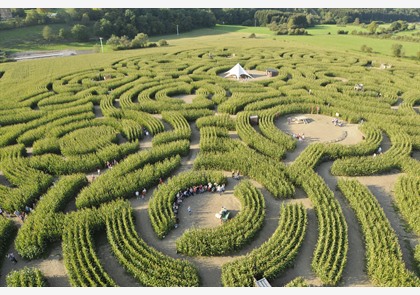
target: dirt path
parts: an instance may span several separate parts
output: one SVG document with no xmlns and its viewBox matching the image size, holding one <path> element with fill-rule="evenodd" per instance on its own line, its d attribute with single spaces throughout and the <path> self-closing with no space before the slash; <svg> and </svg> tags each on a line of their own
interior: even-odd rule
<svg viewBox="0 0 420 295">
<path fill-rule="evenodd" d="M 198 97 L 196 96 L 198 95 L 192 94 L 188 95 L 178 95 L 171 97 L 175 99 L 180 99 L 184 101 L 186 104 L 190 104 L 193 103 L 194 98 Z"/>
<path fill-rule="evenodd" d="M 406 265 L 407 269 L 413 271 L 414 269 L 413 263 L 411 257 L 410 248 L 414 246 L 418 243 L 418 238 L 413 234 L 406 231 L 404 227 L 404 222 L 401 216 L 396 211 L 393 204 L 394 200 L 393 191 L 394 186 L 398 178 L 404 174 L 400 173 L 392 173 L 380 176 L 354 177 L 356 179 L 368 188 L 378 201 L 397 236 L 398 236 L 399 244 L 403 254 L 403 259 Z"/>
<path fill-rule="evenodd" d="M 101 110 L 100 106 L 96 105 L 94 105 L 94 113 L 96 118 L 100 118 L 104 117 Z"/>
<path fill-rule="evenodd" d="M 321 286 L 321 282 L 312 270 L 311 266 L 313 255 L 318 237 L 318 228 L 316 215 L 311 202 L 304 191 L 300 188 L 296 188 L 295 194 L 293 199 L 283 201 L 286 203 L 294 203 L 298 202 L 302 203 L 307 210 L 308 217 L 308 221 L 306 233 L 303 243 L 295 260 L 292 268 L 286 270 L 284 274 L 281 275 L 270 283 L 274 286 L 283 286 L 299 276 L 303 276 L 308 283 L 314 286 Z"/>
<path fill-rule="evenodd" d="M 294 116 L 290 116 L 290 118 L 301 116 L 307 117 L 309 120 L 309 124 L 288 123 L 288 116 L 283 116 L 274 121 L 276 127 L 280 130 L 288 134 L 305 134 L 305 139 L 297 142 L 296 148 L 292 151 L 286 153 L 285 158 L 283 162 L 288 165 L 292 163 L 300 154 L 304 149 L 312 143 L 318 142 L 329 143 L 336 143 L 346 145 L 356 144 L 362 140 L 362 134 L 358 128 L 358 124 L 348 124 L 344 122 L 343 127 L 335 126 L 332 122 L 332 117 L 319 114 L 295 114 Z"/>
<path fill-rule="evenodd" d="M 340 191 L 336 189 L 337 183 L 337 177 L 331 175 L 330 170 L 333 162 L 325 162 L 317 167 L 316 171 L 323 179 L 329 188 L 334 194 L 342 209 L 348 228 L 348 241 L 349 245 L 347 257 L 347 263 L 344 269 L 342 281 L 340 285 L 345 287 L 364 286 L 372 286 L 367 275 L 364 270 L 365 268 L 365 253 L 364 242 L 361 228 L 353 211 L 349 206 L 345 198 Z"/>
</svg>

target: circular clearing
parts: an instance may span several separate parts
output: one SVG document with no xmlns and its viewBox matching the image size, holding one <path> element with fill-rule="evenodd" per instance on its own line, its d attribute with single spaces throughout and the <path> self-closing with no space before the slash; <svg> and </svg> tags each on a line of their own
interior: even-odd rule
<svg viewBox="0 0 420 295">
<path fill-rule="evenodd" d="M 341 127 L 333 123 L 333 117 L 317 114 L 295 114 L 293 115 L 285 116 L 278 119 L 275 123 L 277 127 L 284 132 L 291 135 L 304 135 L 304 142 L 314 143 L 315 142 L 334 142 L 342 144 L 356 144 L 362 141 L 363 134 L 359 131 L 358 124 L 349 124 L 346 122 L 339 119 L 343 124 Z M 305 123 L 301 120 L 296 120 L 296 118 L 307 118 L 307 123 Z M 290 117 L 291 123 L 287 122 Z"/>
</svg>

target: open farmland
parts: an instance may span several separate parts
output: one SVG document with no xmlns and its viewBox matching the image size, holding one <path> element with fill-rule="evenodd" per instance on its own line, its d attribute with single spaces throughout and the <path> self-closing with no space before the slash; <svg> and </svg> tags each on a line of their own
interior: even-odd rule
<svg viewBox="0 0 420 295">
<path fill-rule="evenodd" d="M 13 251 L 18 261 L 17 265 L 6 259 L 1 260 L 0 286 L 42 285 L 61 286 L 200 286 L 206 287 L 253 286 L 255 279 L 265 278 L 274 286 L 419 286 L 420 247 L 419 243 L 420 195 L 420 122 L 418 110 L 420 99 L 420 68 L 418 64 L 380 55 L 366 55 L 301 44 L 293 40 L 249 39 L 238 33 L 173 39 L 169 47 L 26 61 L 0 65 L 0 99 L 0 206 L 6 213 L 0 219 L 0 258 Z M 175 207 L 177 192 L 208 183 L 226 184 L 224 193 L 202 192 L 186 197 Z M 227 79 L 222 75 L 238 63 L 256 79 Z M 215 217 L 222 206 L 231 212 L 226 223 Z M 13 213 L 25 211 L 25 206 L 31 209 L 24 221 Z M 279 70 L 275 77 L 264 76 L 267 68 Z M 232 178 L 232 171 L 240 171 L 239 179 Z M 355 90 L 355 84 L 363 84 L 363 90 Z"/>
</svg>

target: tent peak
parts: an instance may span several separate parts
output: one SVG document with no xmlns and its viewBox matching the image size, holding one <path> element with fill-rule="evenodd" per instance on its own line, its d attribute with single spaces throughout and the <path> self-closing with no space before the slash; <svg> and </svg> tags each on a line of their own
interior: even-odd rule
<svg viewBox="0 0 420 295">
<path fill-rule="evenodd" d="M 240 64 L 241 63 L 238 63 L 228 71 L 226 73 L 225 78 L 231 76 L 236 76 L 236 79 L 239 80 L 241 76 L 246 76 L 252 78 L 253 78 L 250 74 L 246 72 Z"/>
</svg>

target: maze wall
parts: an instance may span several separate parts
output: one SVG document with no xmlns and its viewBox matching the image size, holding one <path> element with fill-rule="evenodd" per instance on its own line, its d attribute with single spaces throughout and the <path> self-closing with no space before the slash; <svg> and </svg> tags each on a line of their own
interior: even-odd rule
<svg viewBox="0 0 420 295">
<path fill-rule="evenodd" d="M 415 264 L 419 265 L 420 246 L 412 246 L 411 260 L 416 261 L 412 267 L 403 260 L 401 239 L 388 223 L 386 215 L 369 190 L 356 180 L 339 182 L 339 189 L 329 187 L 315 169 L 323 162 L 332 162 L 330 173 L 340 179 L 402 172 L 395 188 L 396 206 L 418 242 L 420 213 L 420 165 L 414 154 L 420 150 L 420 118 L 418 112 L 420 97 L 419 65 L 400 63 L 384 70 L 364 56 L 285 49 L 264 49 L 212 48 L 126 58 L 102 68 L 83 70 L 56 77 L 46 85 L 35 85 L 32 92 L 6 101 L 0 107 L 0 207 L 5 211 L 0 221 L 0 252 L 3 256 L 12 250 L 20 256 L 20 264 L 13 266 L 7 260 L 2 263 L 2 273 L 21 268 L 32 261 L 43 261 L 54 243 L 61 245 L 63 262 L 70 286 L 115 286 L 120 285 L 106 269 L 97 252 L 97 236 L 104 236 L 118 264 L 141 286 L 203 286 L 200 265 L 190 257 L 233 257 L 220 267 L 219 286 L 253 286 L 256 280 L 264 277 L 273 282 L 287 274 L 298 257 L 308 231 L 308 210 L 315 211 L 317 235 L 309 270 L 322 286 L 342 286 L 348 263 L 350 229 L 337 196 L 339 192 L 347 199 L 346 208 L 354 211 L 361 226 L 369 286 L 420 286 Z M 243 179 L 235 185 L 234 194 L 241 204 L 240 213 L 216 228 L 195 228 L 187 231 L 176 241 L 177 257 L 159 250 L 139 234 L 132 204 L 136 199 L 134 192 L 144 188 L 152 195 L 147 204 L 148 220 L 159 243 L 168 243 L 167 238 L 180 222 L 173 206 L 178 191 L 208 183 L 229 184 L 231 171 L 239 171 Z M 313 142 L 290 161 L 290 156 L 297 148 L 298 140 L 277 126 L 278 121 L 299 114 L 315 114 L 319 115 L 338 119 L 348 124 L 357 124 L 364 137 L 359 143 L 347 145 L 336 142 Z M 275 230 L 261 246 L 249 247 L 268 222 L 265 218 L 267 203 L 256 183 L 260 184 L 279 205 L 279 220 Z M 47 284 L 39 272 L 32 270 L 19 279 L 17 273 L 10 272 L 10 285 Z M 256 79 L 227 79 L 222 75 L 238 62 Z M 307 208 L 295 198 L 298 190 L 303 191 L 313 208 Z M 389 139 L 391 147 L 375 155 L 385 138 Z M 267 68 L 278 69 L 276 77 L 264 76 Z M 301 277 L 288 285 L 308 285 Z M 258 127 L 250 120 L 250 116 L 258 116 Z M 363 90 L 355 90 L 355 84 L 363 84 Z M 23 223 L 18 216 L 27 211 Z"/>
</svg>

